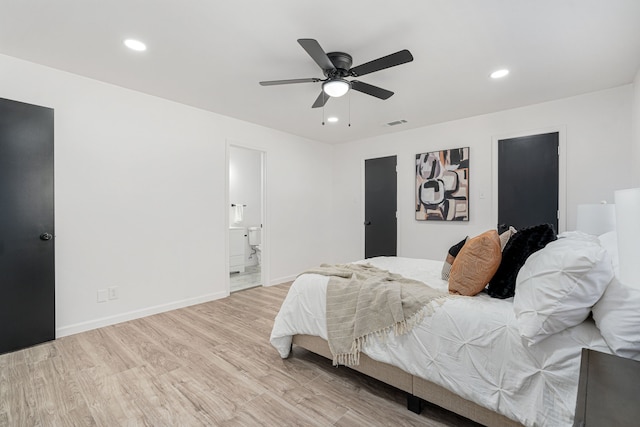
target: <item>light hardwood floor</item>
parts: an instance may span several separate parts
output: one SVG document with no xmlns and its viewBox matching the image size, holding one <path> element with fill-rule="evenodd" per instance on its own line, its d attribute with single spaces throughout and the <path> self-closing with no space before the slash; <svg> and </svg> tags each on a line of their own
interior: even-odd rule
<svg viewBox="0 0 640 427">
<path fill-rule="evenodd" d="M 405 393 L 344 367 L 332 367 L 330 361 L 300 348 L 294 348 L 293 357 L 283 361 L 268 342 L 273 320 L 289 288 L 288 284 L 257 288 L 235 293 L 227 298 L 66 337 L 28 349 L 0 356 L 0 426 L 137 426 L 252 426 L 256 425 L 279 426 L 473 426 L 477 424 L 436 407 L 428 406 L 420 416 L 406 410 Z"/>
</svg>

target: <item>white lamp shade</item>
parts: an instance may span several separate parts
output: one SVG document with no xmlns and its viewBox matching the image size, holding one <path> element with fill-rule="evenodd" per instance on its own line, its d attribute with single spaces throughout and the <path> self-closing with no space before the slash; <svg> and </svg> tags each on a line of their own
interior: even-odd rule
<svg viewBox="0 0 640 427">
<path fill-rule="evenodd" d="M 343 79 L 333 79 L 323 83 L 323 91 L 328 95 L 332 97 L 340 97 L 347 93 L 350 87 L 349 82 Z"/>
<path fill-rule="evenodd" d="M 640 288 L 640 188 L 628 189 L 615 191 L 617 233 L 620 267 L 620 281 L 632 287 Z"/>
<path fill-rule="evenodd" d="M 582 204 L 577 206 L 577 219 L 576 230 L 589 234 L 596 235 L 600 235 L 616 229 L 616 223 L 615 204 Z"/>
</svg>

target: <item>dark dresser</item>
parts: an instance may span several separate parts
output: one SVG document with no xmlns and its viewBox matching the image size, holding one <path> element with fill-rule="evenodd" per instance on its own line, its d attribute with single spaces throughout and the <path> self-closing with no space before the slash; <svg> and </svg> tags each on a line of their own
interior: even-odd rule
<svg viewBox="0 0 640 427">
<path fill-rule="evenodd" d="M 613 355 L 587 349 L 583 349 L 582 354 L 574 426 L 579 427 L 614 426 L 618 427 L 629 426 L 640 426 L 640 362 Z"/>
</svg>

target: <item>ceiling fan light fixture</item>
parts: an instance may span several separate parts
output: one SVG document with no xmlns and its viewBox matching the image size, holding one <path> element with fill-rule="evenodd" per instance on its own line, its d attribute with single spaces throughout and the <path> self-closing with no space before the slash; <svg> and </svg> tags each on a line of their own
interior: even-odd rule
<svg viewBox="0 0 640 427">
<path fill-rule="evenodd" d="M 347 80 L 338 78 L 336 79 L 332 79 L 324 82 L 322 86 L 323 90 L 328 96 L 333 97 L 340 97 L 347 93 L 350 88 L 350 84 Z"/>
</svg>

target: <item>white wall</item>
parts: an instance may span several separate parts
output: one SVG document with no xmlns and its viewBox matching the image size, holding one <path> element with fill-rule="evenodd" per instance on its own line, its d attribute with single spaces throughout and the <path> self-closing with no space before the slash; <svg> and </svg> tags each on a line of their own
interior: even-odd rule
<svg viewBox="0 0 640 427">
<path fill-rule="evenodd" d="M 34 64 L 0 55 L 0 96 L 55 108 L 56 319 L 58 336 L 228 295 L 226 241 L 228 218 L 226 146 L 241 145 L 266 152 L 265 268 L 271 285 L 289 279 L 306 268 L 328 261 L 341 262 L 363 258 L 362 168 L 364 159 L 397 154 L 399 163 L 398 199 L 399 217 L 399 256 L 438 258 L 463 235 L 472 235 L 495 226 L 492 210 L 492 139 L 497 136 L 556 127 L 566 128 L 568 229 L 574 226 L 576 204 L 612 199 L 614 189 L 628 187 L 634 168 L 639 170 L 637 133 L 632 157 L 631 109 L 635 105 L 633 122 L 638 123 L 638 84 L 630 85 L 567 99 L 432 126 L 336 146 L 320 143 Z M 471 146 L 471 222 L 452 224 L 418 222 L 413 219 L 414 188 L 413 165 L 415 153 L 465 146 Z M 96 290 L 118 285 L 120 299 L 97 304 Z"/>
<path fill-rule="evenodd" d="M 627 187 L 633 168 L 640 169 L 640 162 L 633 165 L 630 157 L 632 85 L 620 87 L 566 99 L 464 119 L 336 146 L 333 169 L 335 214 L 334 219 L 334 248 L 332 262 L 352 261 L 363 257 L 363 171 L 364 159 L 393 155 L 398 155 L 398 256 L 421 258 L 442 259 L 448 248 L 466 235 L 472 236 L 497 225 L 493 196 L 493 142 L 495 138 L 556 128 L 563 130 L 566 140 L 567 203 L 566 216 L 567 230 L 575 226 L 576 205 L 580 203 L 596 203 L 603 199 L 613 203 L 613 190 Z M 418 221 L 414 220 L 415 186 L 414 169 L 415 153 L 470 146 L 470 221 L 451 223 Z"/>
<path fill-rule="evenodd" d="M 330 251 L 328 218 L 332 209 L 331 182 L 326 179 L 332 160 L 331 146 L 23 61 L 0 55 L 0 97 L 55 108 L 56 327 L 58 337 L 140 316 L 228 295 L 226 242 L 228 229 L 226 149 L 229 139 L 267 152 L 268 169 L 266 181 L 269 255 L 266 261 L 271 284 L 290 278 L 302 270 L 326 260 Z M 119 286 L 119 299 L 105 303 L 96 303 L 96 290 Z"/>
<path fill-rule="evenodd" d="M 635 166 L 633 180 L 628 187 L 631 188 L 640 187 L 640 68 L 635 77 L 633 84 L 633 97 L 632 120 L 633 125 L 632 148 L 632 158 Z"/>
</svg>

